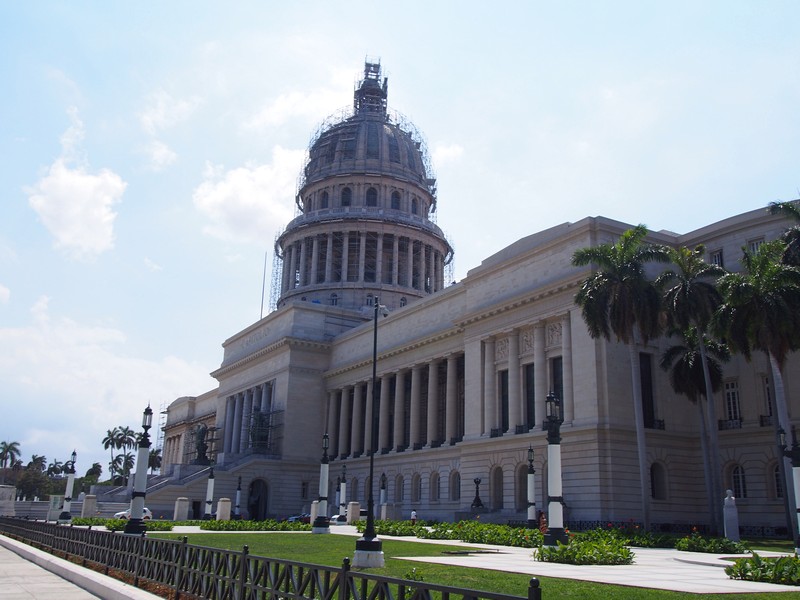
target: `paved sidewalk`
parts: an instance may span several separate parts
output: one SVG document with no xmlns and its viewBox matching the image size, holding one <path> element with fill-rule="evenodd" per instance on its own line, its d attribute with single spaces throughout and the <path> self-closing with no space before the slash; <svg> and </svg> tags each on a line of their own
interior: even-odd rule
<svg viewBox="0 0 800 600">
<path fill-rule="evenodd" d="M 101 598 L 105 600 L 154 600 L 158 597 L 114 579 L 72 563 L 0 534 L 0 600 L 81 600 Z"/>
</svg>

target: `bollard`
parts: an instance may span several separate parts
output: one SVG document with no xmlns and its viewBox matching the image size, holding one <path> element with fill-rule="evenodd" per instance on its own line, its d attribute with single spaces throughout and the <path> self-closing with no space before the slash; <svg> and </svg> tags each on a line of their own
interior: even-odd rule
<svg viewBox="0 0 800 600">
<path fill-rule="evenodd" d="M 528 594 L 528 600 L 541 600 L 542 596 L 541 594 L 540 583 L 537 578 L 531 578 L 529 583 Z"/>
<path fill-rule="evenodd" d="M 238 599 L 243 600 L 247 597 L 246 591 L 247 589 L 248 560 L 249 552 L 249 545 L 244 545 L 242 549 L 242 554 L 240 566 L 240 572 L 238 580 L 239 590 Z"/>
</svg>

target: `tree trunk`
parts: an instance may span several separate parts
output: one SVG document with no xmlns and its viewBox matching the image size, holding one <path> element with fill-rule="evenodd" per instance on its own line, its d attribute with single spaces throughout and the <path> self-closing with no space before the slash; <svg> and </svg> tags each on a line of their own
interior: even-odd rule
<svg viewBox="0 0 800 600">
<path fill-rule="evenodd" d="M 708 436 L 708 427 L 706 421 L 705 407 L 703 405 L 703 398 L 699 398 L 697 404 L 699 411 L 701 430 L 701 450 L 703 454 L 703 465 L 706 488 L 708 508 L 711 525 L 711 532 L 714 536 L 719 534 L 719 523 L 716 518 L 716 493 L 714 487 L 714 483 L 711 461 L 711 449 Z"/>
<path fill-rule="evenodd" d="M 703 333 L 699 339 L 699 348 L 705 383 L 708 415 L 708 446 L 711 470 L 712 496 L 713 507 L 712 514 L 712 526 L 718 535 L 721 531 L 723 502 L 725 495 L 723 491 L 722 472 L 719 456 L 718 425 L 714 395 L 709 373 L 707 357 L 705 349 L 705 338 Z"/>
<path fill-rule="evenodd" d="M 767 353 L 773 376 L 776 418 L 776 425 L 785 432 L 787 446 L 791 447 L 795 442 L 795 432 L 791 428 L 781 370 L 777 360 L 771 353 Z M 784 485 L 784 498 L 786 503 L 787 521 L 789 529 L 789 536 L 793 539 L 797 528 L 797 512 L 792 510 L 795 505 L 794 492 L 793 469 L 790 459 L 782 455 L 782 448 L 778 448 L 779 454 L 780 471 Z"/>
<path fill-rule="evenodd" d="M 649 473 L 646 440 L 643 417 L 640 364 L 638 350 L 638 345 L 635 340 L 628 344 L 631 370 L 632 393 L 639 465 L 639 474 L 641 490 L 642 516 L 643 527 L 644 531 L 650 531 L 650 502 Z"/>
</svg>

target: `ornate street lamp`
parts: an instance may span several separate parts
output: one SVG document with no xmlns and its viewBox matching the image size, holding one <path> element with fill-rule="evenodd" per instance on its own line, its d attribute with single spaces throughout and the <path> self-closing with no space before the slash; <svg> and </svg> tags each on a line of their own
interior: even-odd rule
<svg viewBox="0 0 800 600">
<path fill-rule="evenodd" d="M 533 465 L 534 459 L 534 451 L 530 445 L 527 454 L 528 465 L 527 486 L 527 501 L 528 505 L 527 512 L 527 527 L 530 529 L 534 529 L 538 528 L 536 517 L 535 486 L 535 470 Z"/>
<path fill-rule="evenodd" d="M 377 334 L 378 315 L 381 311 L 385 317 L 389 315 L 386 307 L 380 305 L 378 296 L 374 296 L 373 341 L 372 376 L 372 416 L 369 455 L 369 464 L 368 511 L 365 529 L 362 537 L 357 540 L 352 566 L 358 568 L 383 567 L 385 563 L 381 540 L 377 536 L 374 524 L 374 498 L 373 494 L 374 482 L 374 455 L 378 440 L 378 430 L 379 398 L 377 384 Z"/>
<path fill-rule="evenodd" d="M 242 478 L 239 475 L 236 493 L 236 502 L 234 512 L 234 520 L 241 520 L 240 500 L 241 502 L 241 482 Z"/>
<path fill-rule="evenodd" d="M 379 504 L 382 505 L 386 504 L 387 500 L 387 478 L 385 473 L 382 473 L 380 480 L 380 489 Z"/>
<path fill-rule="evenodd" d="M 71 521 L 72 517 L 70 512 L 75 476 L 75 464 L 77 456 L 76 452 L 74 449 L 71 455 L 71 459 L 65 467 L 67 474 L 67 480 L 63 508 L 58 518 L 58 523 L 67 523 Z"/>
<path fill-rule="evenodd" d="M 328 487 L 329 461 L 328 453 L 329 443 L 329 436 L 327 432 L 323 436 L 322 444 L 323 450 L 323 454 L 321 459 L 318 504 L 317 515 L 312 526 L 312 533 L 322 534 L 330 532 L 328 514 L 328 505 L 327 501 Z"/>
<path fill-rule="evenodd" d="M 481 478 L 476 478 L 472 481 L 475 485 L 475 497 L 471 505 L 472 508 L 483 508 L 483 504 L 480 498 L 479 493 L 479 487 L 481 482 Z"/>
<path fill-rule="evenodd" d="M 560 427 L 564 420 L 562 401 L 551 392 L 546 396 L 546 420 L 543 426 L 547 429 L 548 453 L 548 530 L 544 537 L 544 545 L 555 546 L 558 542 L 567 543 L 568 537 L 564 529 L 563 518 L 562 475 L 561 450 L 560 444 L 561 440 Z"/>
<path fill-rule="evenodd" d="M 147 473 L 150 443 L 149 430 L 152 425 L 153 412 L 149 404 L 143 413 L 142 425 L 143 431 L 139 439 L 138 451 L 134 481 L 134 489 L 131 500 L 130 517 L 126 523 L 123 533 L 141 535 L 147 530 L 143 519 L 147 479 Z"/>
<path fill-rule="evenodd" d="M 779 428 L 779 433 L 780 445 L 783 456 L 790 459 L 792 467 L 792 476 L 796 511 L 798 515 L 798 532 L 795 538 L 795 550 L 796 556 L 800 556 L 800 444 L 798 444 L 796 433 L 793 426 L 792 431 L 792 444 L 790 448 L 787 442 L 785 430 Z"/>
<path fill-rule="evenodd" d="M 343 517 L 346 515 L 346 465 L 343 465 L 341 478 L 339 499 L 340 497 L 339 506 L 339 515 Z"/>
</svg>

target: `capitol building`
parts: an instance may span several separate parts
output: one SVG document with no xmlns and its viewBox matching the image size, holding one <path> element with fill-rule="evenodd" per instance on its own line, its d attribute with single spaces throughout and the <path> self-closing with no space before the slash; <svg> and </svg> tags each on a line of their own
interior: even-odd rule
<svg viewBox="0 0 800 600">
<path fill-rule="evenodd" d="M 709 503 L 722 505 L 723 497 L 708 500 L 698 407 L 672 389 L 658 359 L 673 342 L 662 338 L 638 346 L 649 483 L 642 489 L 627 346 L 591 337 L 574 298 L 591 269 L 570 264 L 575 250 L 616 241 L 631 225 L 596 215 L 529 234 L 474 266 L 461 281 L 451 282 L 453 248 L 437 222 L 437 189 L 425 142 L 412 123 L 388 107 L 388 87 L 378 63 L 367 62 L 355 90 L 352 109 L 326 121 L 312 138 L 296 195 L 297 215 L 277 237 L 274 311 L 224 340 L 221 364 L 211 373 L 219 385 L 201 396 L 178 398 L 165 409 L 162 473 L 148 481 L 147 506 L 170 519 L 177 498 L 189 498 L 190 517 L 202 518 L 211 467 L 215 474 L 214 499 L 241 497 L 241 513 L 252 520 L 308 512 L 318 498 L 323 437 L 327 433 L 330 462 L 329 505 L 335 504 L 339 478 L 346 481 L 346 500 L 366 504 L 369 487 L 369 449 L 374 447 L 376 515 L 407 519 L 414 509 L 421 519 L 455 520 L 473 515 L 476 493 L 481 498 L 481 520 L 503 523 L 527 518 L 528 449 L 533 448 L 537 507 L 546 511 L 549 490 L 545 401 L 550 392 L 562 401 L 561 451 L 563 491 L 560 496 L 566 523 L 650 523 L 663 532 L 710 524 Z M 738 355 L 725 365 L 723 389 L 715 395 L 719 460 L 723 487 L 734 491 L 741 526 L 786 532 L 786 502 L 774 425 L 770 366 L 765 356 L 755 352 L 750 363 Z M 687 233 L 650 231 L 648 241 L 675 247 L 705 244 L 707 259 L 735 272 L 742 250 L 781 236 L 790 223 L 765 211 L 765 205 Z M 800 361 L 791 355 L 783 372 L 789 411 L 800 423 Z M 376 299 L 388 312 L 373 323 Z"/>
</svg>

